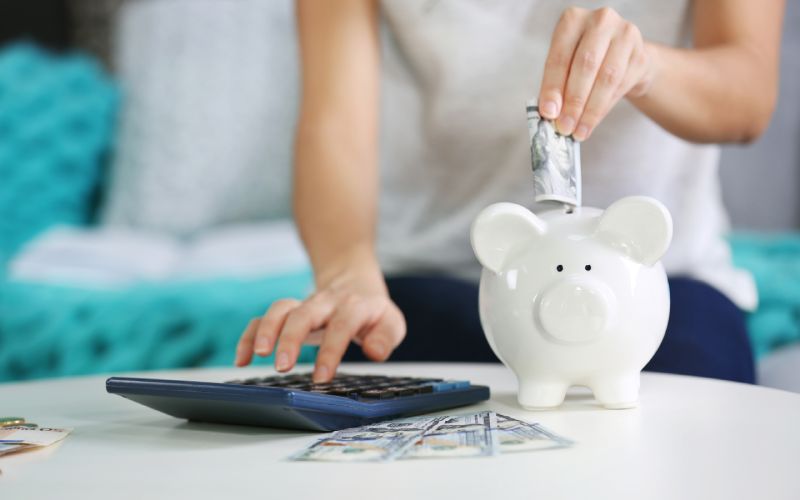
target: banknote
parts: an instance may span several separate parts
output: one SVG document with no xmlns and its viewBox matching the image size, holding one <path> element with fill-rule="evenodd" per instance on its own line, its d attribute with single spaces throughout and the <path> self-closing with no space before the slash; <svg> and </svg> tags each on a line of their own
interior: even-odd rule
<svg viewBox="0 0 800 500">
<path fill-rule="evenodd" d="M 572 441 L 553 433 L 536 423 L 529 423 L 500 414 L 497 414 L 497 437 L 500 451 L 504 453 L 519 451 L 527 451 L 563 447 L 571 445 Z"/>
<path fill-rule="evenodd" d="M 526 106 L 531 155 L 531 161 L 534 180 L 535 202 L 550 201 L 559 202 L 573 207 L 581 205 L 581 172 L 580 143 L 570 136 L 561 135 L 557 130 L 553 122 L 542 118 L 539 113 L 538 100 L 534 99 L 529 101 Z"/>
<path fill-rule="evenodd" d="M 73 430 L 69 428 L 58 428 L 42 427 L 32 428 L 22 425 L 20 426 L 8 426 L 0 428 L 0 444 L 22 444 L 40 446 L 49 446 L 65 438 Z"/>
<path fill-rule="evenodd" d="M 335 432 L 331 436 L 318 440 L 306 449 L 289 458 L 296 460 L 306 460 L 340 462 L 389 461 L 400 458 L 405 459 L 490 456 L 503 452 L 527 451 L 568 446 L 574 443 L 570 440 L 553 433 L 538 424 L 526 422 L 490 411 L 483 411 L 475 414 L 434 417 L 417 417 L 383 422 Z"/>
<path fill-rule="evenodd" d="M 484 411 L 474 414 L 449 417 L 442 424 L 426 433 L 411 447 L 406 452 L 402 458 L 426 458 L 488 456 L 498 453 L 498 445 L 496 432 L 497 426 L 497 415 L 491 411 Z"/>
<path fill-rule="evenodd" d="M 33 448 L 39 448 L 35 445 L 25 444 L 14 444 L 0 443 L 0 456 L 6 455 Z"/>
<path fill-rule="evenodd" d="M 356 428 L 337 431 L 330 436 L 319 440 L 306 449 L 289 458 L 293 460 L 338 461 L 391 461 L 404 453 L 407 449 L 415 444 L 423 435 L 441 425 L 449 417 L 442 416 L 438 417 L 417 417 L 377 423 Z"/>
</svg>

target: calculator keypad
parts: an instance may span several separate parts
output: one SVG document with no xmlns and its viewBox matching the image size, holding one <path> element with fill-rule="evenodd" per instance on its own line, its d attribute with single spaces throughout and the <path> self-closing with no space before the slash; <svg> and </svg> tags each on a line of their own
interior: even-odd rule
<svg viewBox="0 0 800 500">
<path fill-rule="evenodd" d="M 289 390 L 300 391 L 344 397 L 360 400 L 381 400 L 425 394 L 436 392 L 445 392 L 469 387 L 470 383 L 466 381 L 446 380 L 435 378 L 395 377 L 375 375 L 356 375 L 339 373 L 328 383 L 313 383 L 310 372 L 303 374 L 277 375 L 265 377 L 256 377 L 226 382 L 232 384 L 281 388 Z"/>
</svg>

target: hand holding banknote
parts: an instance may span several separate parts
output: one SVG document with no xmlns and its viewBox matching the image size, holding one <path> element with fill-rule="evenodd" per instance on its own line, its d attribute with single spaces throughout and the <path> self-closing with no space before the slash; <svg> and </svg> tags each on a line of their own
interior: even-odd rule
<svg viewBox="0 0 800 500">
<path fill-rule="evenodd" d="M 654 69 L 649 47 L 638 28 L 610 8 L 602 8 L 592 11 L 576 7 L 570 7 L 564 11 L 555 28 L 545 66 L 539 99 L 541 116 L 555 121 L 558 131 L 564 135 L 572 135 L 578 142 L 587 139 L 598 124 L 621 98 L 628 95 L 638 97 L 646 93 L 653 79 Z"/>
</svg>

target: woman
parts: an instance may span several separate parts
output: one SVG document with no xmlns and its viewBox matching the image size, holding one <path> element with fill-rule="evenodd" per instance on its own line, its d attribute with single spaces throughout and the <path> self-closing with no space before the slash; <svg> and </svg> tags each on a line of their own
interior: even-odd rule
<svg viewBox="0 0 800 500">
<path fill-rule="evenodd" d="M 629 194 L 651 195 L 666 204 L 674 218 L 673 244 L 663 262 L 670 276 L 672 311 L 665 340 L 648 369 L 754 382 L 753 365 L 742 311 L 756 306 L 756 294 L 751 277 L 733 267 L 722 234 L 727 228 L 717 179 L 718 142 L 751 142 L 765 130 L 776 101 L 782 1 L 754 2 L 747 0 L 698 0 L 694 2 L 619 1 L 617 7 L 564 8 L 555 2 L 402 1 L 384 1 L 381 5 L 387 39 L 382 54 L 378 4 L 370 0 L 323 2 L 300 0 L 297 9 L 303 74 L 302 107 L 296 135 L 294 211 L 314 269 L 317 291 L 304 301 L 280 300 L 248 325 L 237 348 L 237 365 L 276 352 L 276 369 L 292 369 L 301 345 L 311 334 L 322 337 L 313 377 L 318 383 L 330 380 L 352 341 L 371 360 L 495 360 L 481 332 L 477 314 L 477 263 L 468 244 L 468 226 L 480 209 L 495 201 L 513 201 L 533 208 L 524 103 L 537 95 L 541 111 L 564 134 L 572 134 L 582 144 L 584 204 L 601 208 Z M 346 359 L 357 359 L 359 350 L 351 348 Z"/>
</svg>

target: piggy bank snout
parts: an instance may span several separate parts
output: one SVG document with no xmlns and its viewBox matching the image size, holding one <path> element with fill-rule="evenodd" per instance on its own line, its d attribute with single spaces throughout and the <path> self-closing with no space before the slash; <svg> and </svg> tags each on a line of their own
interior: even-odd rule
<svg viewBox="0 0 800 500">
<path fill-rule="evenodd" d="M 571 343 L 590 341 L 608 330 L 616 313 L 616 303 L 614 294 L 604 283 L 594 280 L 585 280 L 565 279 L 557 282 L 543 291 L 538 301 L 537 313 L 545 335 L 556 341 Z"/>
</svg>

